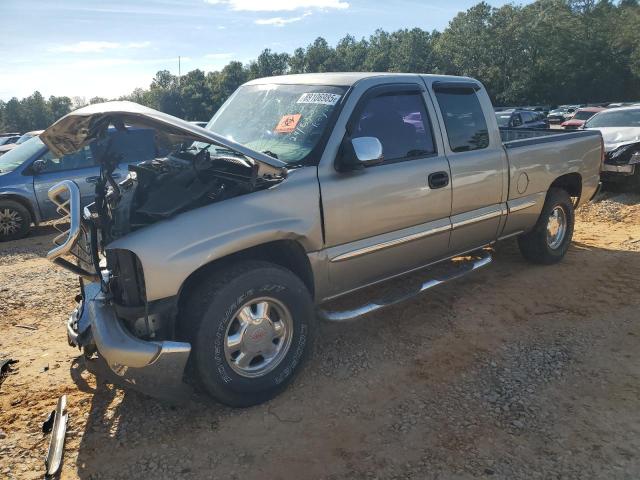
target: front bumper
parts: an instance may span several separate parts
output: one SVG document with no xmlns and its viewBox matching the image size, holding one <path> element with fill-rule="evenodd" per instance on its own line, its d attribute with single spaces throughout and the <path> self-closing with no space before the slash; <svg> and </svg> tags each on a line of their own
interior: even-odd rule
<svg viewBox="0 0 640 480">
<path fill-rule="evenodd" d="M 87 356 L 87 369 L 108 382 L 131 387 L 150 396 L 172 401 L 183 401 L 192 395 L 192 388 L 184 382 L 184 375 L 191 348 L 189 343 L 169 341 L 145 341 L 135 337 L 128 331 L 117 317 L 113 308 L 102 291 L 99 283 L 90 283 L 85 285 L 80 303 L 70 317 L 67 327 L 67 331 L 69 343 L 84 349 L 87 354 L 96 353 L 92 356 Z"/>
</svg>

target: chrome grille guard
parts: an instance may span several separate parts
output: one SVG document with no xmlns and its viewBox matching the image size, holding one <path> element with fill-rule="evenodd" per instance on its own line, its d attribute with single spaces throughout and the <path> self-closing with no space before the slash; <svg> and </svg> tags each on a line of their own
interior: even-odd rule
<svg viewBox="0 0 640 480">
<path fill-rule="evenodd" d="M 48 192 L 48 197 L 57 206 L 57 213 L 62 216 L 53 222 L 53 226 L 59 233 L 53 240 L 55 247 L 47 253 L 47 259 L 60 266 L 82 277 L 93 281 L 99 278 L 96 273 L 91 273 L 67 260 L 61 257 L 70 254 L 76 256 L 72 251 L 82 233 L 80 192 L 78 186 L 72 180 L 65 180 L 50 188 Z M 65 193 L 69 195 L 65 200 Z M 64 228 L 68 222 L 68 228 Z"/>
<path fill-rule="evenodd" d="M 68 254 L 77 240 L 80 233 L 80 194 L 78 186 L 72 180 L 65 180 L 50 188 L 48 192 L 48 197 L 57 206 L 57 212 L 61 217 L 53 222 L 53 227 L 61 233 L 55 237 L 53 241 L 55 247 L 47 253 L 47 258 L 52 261 L 56 258 Z M 69 222 L 69 228 L 65 230 L 61 227 Z M 68 193 L 68 200 L 63 198 L 64 192 Z"/>
</svg>

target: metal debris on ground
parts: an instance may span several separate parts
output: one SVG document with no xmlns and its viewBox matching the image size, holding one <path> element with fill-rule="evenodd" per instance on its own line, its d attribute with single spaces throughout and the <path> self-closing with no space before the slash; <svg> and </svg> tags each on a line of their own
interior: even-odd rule
<svg viewBox="0 0 640 480">
<path fill-rule="evenodd" d="M 12 365 L 18 362 L 19 361 L 14 359 L 8 358 L 0 360 L 0 385 L 1 387 L 3 381 L 6 376 L 11 370 L 11 365 Z"/>
<path fill-rule="evenodd" d="M 13 327 L 19 328 L 31 330 L 38 330 L 38 327 L 34 325 L 21 324 L 17 324 Z"/>
<path fill-rule="evenodd" d="M 42 433 L 47 434 L 51 432 L 53 427 L 54 421 L 56 416 L 55 414 L 55 410 L 52 410 L 49 414 L 45 420 L 42 425 Z"/>
<path fill-rule="evenodd" d="M 68 419 L 66 395 L 62 395 L 58 400 L 55 412 L 55 416 L 52 429 L 52 434 L 45 463 L 46 469 L 46 476 L 49 477 L 53 476 L 59 471 L 62 461 L 67 424 Z"/>
</svg>

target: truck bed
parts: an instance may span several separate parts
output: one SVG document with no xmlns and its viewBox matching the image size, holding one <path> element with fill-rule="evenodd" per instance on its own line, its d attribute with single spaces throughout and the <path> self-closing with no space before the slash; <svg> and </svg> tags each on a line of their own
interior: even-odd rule
<svg viewBox="0 0 640 480">
<path fill-rule="evenodd" d="M 578 130 L 533 129 L 500 128 L 501 138 L 505 148 L 514 148 L 536 144 L 552 142 L 574 138 L 581 138 L 594 135 L 599 135 L 599 131 L 587 130 Z"/>
</svg>

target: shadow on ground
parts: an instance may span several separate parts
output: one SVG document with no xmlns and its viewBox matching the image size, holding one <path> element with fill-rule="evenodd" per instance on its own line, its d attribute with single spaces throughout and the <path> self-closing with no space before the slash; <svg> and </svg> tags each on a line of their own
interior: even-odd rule
<svg viewBox="0 0 640 480">
<path fill-rule="evenodd" d="M 183 407 L 170 407 L 131 391 L 124 391 L 97 382 L 76 460 L 80 478 L 370 478 L 448 478 L 453 477 L 531 478 L 535 474 L 602 474 L 617 457 L 615 451 L 605 459 L 592 455 L 593 444 L 631 448 L 620 443 L 618 424 L 640 425 L 640 415 L 612 393 L 638 379 L 614 374 L 618 367 L 588 363 L 597 358 L 618 360 L 606 339 L 621 329 L 625 310 L 640 303 L 640 294 L 630 289 L 640 265 L 640 253 L 602 249 L 580 243 L 573 245 L 563 263 L 551 267 L 531 266 L 521 259 L 514 240 L 498 246 L 493 265 L 462 280 L 435 289 L 420 298 L 348 324 L 322 324 L 313 359 L 289 389 L 268 404 L 237 411 L 200 398 Z M 544 345 L 558 343 L 576 359 L 572 366 L 560 363 L 561 374 L 522 386 L 517 402 L 531 402 L 531 418 L 520 426 L 501 423 L 484 385 L 483 372 L 501 363 L 511 345 L 524 345 L 523 351 L 544 350 Z M 91 391 L 78 362 L 72 369 L 72 377 L 82 391 Z M 592 407 L 605 402 L 606 422 L 588 426 L 599 419 Z M 408 280 L 400 279 L 390 286 L 378 287 L 379 294 Z M 621 358 L 638 347 L 620 351 Z M 588 406 L 575 399 L 590 398 Z M 623 440 L 636 444 L 640 437 Z M 518 354 L 514 361 L 529 361 Z"/>
</svg>

